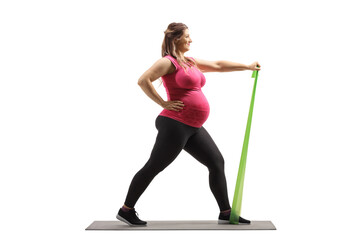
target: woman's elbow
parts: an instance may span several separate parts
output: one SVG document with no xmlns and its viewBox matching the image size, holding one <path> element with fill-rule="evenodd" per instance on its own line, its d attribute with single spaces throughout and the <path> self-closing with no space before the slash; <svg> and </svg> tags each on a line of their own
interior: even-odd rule
<svg viewBox="0 0 360 240">
<path fill-rule="evenodd" d="M 224 67 L 222 61 L 215 61 L 213 65 L 213 71 L 216 72 L 222 72 L 224 71 Z"/>
<path fill-rule="evenodd" d="M 147 81 L 145 79 L 141 78 L 140 78 L 137 83 L 138 83 L 139 86 L 141 86 Z"/>
</svg>

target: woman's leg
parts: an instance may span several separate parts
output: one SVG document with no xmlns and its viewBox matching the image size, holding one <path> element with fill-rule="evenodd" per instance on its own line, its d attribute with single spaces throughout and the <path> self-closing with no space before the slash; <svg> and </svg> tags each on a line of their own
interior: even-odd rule
<svg viewBox="0 0 360 240">
<path fill-rule="evenodd" d="M 186 151 L 203 164 L 208 168 L 209 172 L 209 180 L 210 188 L 212 192 L 215 197 L 221 212 L 222 211 L 228 210 L 231 208 L 229 202 L 227 190 L 227 186 L 224 169 L 224 161 L 223 157 L 212 138 L 205 129 L 206 128 L 201 127 L 196 134 L 190 137 L 184 148 L 185 152 Z"/>
<path fill-rule="evenodd" d="M 185 145 L 188 139 L 196 129 L 174 120 L 166 117 L 159 116 L 156 120 L 156 126 L 158 130 L 157 138 L 149 159 L 143 168 L 136 173 L 130 185 L 126 199 L 124 204 L 128 207 L 133 208 L 137 201 L 148 186 L 155 176 L 167 167 L 170 163 L 174 161 Z"/>
</svg>

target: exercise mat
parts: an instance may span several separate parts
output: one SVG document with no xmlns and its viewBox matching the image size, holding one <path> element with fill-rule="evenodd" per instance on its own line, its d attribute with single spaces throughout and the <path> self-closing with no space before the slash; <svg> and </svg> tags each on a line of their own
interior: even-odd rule
<svg viewBox="0 0 360 240">
<path fill-rule="evenodd" d="M 218 224 L 217 221 L 201 220 L 193 220 L 189 221 L 147 221 L 147 225 L 139 227 L 135 226 L 130 226 L 120 221 L 95 221 L 85 229 L 88 230 L 126 230 L 135 231 L 158 230 L 276 230 L 275 226 L 273 225 L 271 221 L 252 221 L 251 224 L 240 224 L 236 225 L 232 224 Z"/>
</svg>

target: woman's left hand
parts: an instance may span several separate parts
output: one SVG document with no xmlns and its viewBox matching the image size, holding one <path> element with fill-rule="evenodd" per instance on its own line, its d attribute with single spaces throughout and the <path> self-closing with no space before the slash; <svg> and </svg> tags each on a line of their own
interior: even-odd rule
<svg viewBox="0 0 360 240">
<path fill-rule="evenodd" d="M 256 71 L 262 70 L 261 69 L 261 65 L 256 61 L 257 62 L 253 62 L 253 63 L 249 65 L 249 70 Z"/>
</svg>

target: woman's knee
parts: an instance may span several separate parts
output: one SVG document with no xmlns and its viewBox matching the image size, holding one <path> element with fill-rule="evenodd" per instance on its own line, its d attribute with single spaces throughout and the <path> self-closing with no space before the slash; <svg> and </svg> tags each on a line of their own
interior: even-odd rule
<svg viewBox="0 0 360 240">
<path fill-rule="evenodd" d="M 224 171 L 224 167 L 225 163 L 224 159 L 222 155 L 217 155 L 219 156 L 213 156 L 209 164 L 208 165 L 209 170 L 212 171 Z"/>
<path fill-rule="evenodd" d="M 151 162 L 147 162 L 144 167 L 139 171 L 143 173 L 142 174 L 149 176 L 155 176 L 165 169 L 167 167 L 160 164 L 155 164 L 150 161 Z"/>
</svg>

